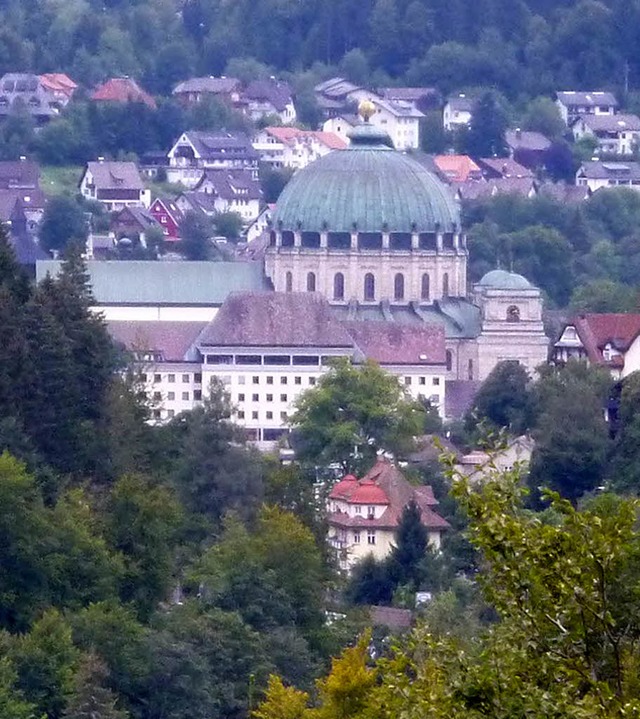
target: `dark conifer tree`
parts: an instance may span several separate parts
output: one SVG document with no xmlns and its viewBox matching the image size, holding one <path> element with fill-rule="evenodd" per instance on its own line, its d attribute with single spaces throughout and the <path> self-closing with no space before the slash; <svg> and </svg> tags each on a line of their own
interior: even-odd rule
<svg viewBox="0 0 640 719">
<path fill-rule="evenodd" d="M 421 565 L 426 555 L 428 539 L 427 531 L 422 523 L 420 509 L 413 500 L 404 509 L 396 533 L 396 545 L 391 555 L 390 562 L 390 569 L 396 584 L 411 584 L 414 588 L 418 589 L 422 578 Z"/>
</svg>

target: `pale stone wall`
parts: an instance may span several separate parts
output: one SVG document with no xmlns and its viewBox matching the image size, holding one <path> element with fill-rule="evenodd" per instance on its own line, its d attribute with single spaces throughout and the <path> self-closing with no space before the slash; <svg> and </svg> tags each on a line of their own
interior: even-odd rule
<svg viewBox="0 0 640 719">
<path fill-rule="evenodd" d="M 397 273 L 404 274 L 404 303 L 411 301 L 430 301 L 444 297 L 445 275 L 448 275 L 449 296 L 466 296 L 466 250 L 421 251 L 359 250 L 312 249 L 297 247 L 282 248 L 271 248 L 266 255 L 265 270 L 276 291 L 287 292 L 287 272 L 291 273 L 292 280 L 291 291 L 307 291 L 307 278 L 309 273 L 315 273 L 315 289 L 330 301 L 334 302 L 334 277 L 339 272 L 343 273 L 345 282 L 344 295 L 345 303 L 352 299 L 365 302 L 364 285 L 366 273 L 373 273 L 375 280 L 375 303 L 384 300 L 394 301 L 394 281 Z M 429 276 L 430 297 L 422 298 L 422 277 L 426 272 Z"/>
</svg>

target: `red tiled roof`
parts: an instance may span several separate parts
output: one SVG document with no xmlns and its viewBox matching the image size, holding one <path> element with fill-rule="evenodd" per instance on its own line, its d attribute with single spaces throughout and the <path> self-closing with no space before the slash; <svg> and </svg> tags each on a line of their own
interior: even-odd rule
<svg viewBox="0 0 640 719">
<path fill-rule="evenodd" d="M 585 314 L 577 316 L 572 322 L 583 344 L 589 360 L 594 363 L 615 367 L 623 367 L 623 358 L 619 356 L 608 361 L 603 358 L 602 351 L 607 344 L 611 344 L 613 348 L 621 352 L 625 352 L 640 332 L 640 314 L 620 313 L 605 313 L 601 314 Z"/>
<path fill-rule="evenodd" d="M 472 176 L 476 176 L 479 178 L 483 175 L 478 165 L 467 155 L 436 155 L 433 159 L 439 170 L 446 175 L 449 180 L 453 182 L 464 182 Z"/>
<path fill-rule="evenodd" d="M 360 482 L 351 494 L 348 501 L 355 504 L 388 505 L 389 500 L 384 491 L 371 480 Z"/>
<path fill-rule="evenodd" d="M 291 144 L 297 139 L 316 139 L 323 144 L 331 149 L 343 149 L 347 147 L 347 143 L 334 133 L 321 131 L 314 131 L 304 130 L 294 127 L 274 127 L 270 126 L 265 128 L 268 133 L 285 144 Z"/>
<path fill-rule="evenodd" d="M 107 321 L 107 328 L 109 333 L 116 343 L 123 345 L 130 352 L 158 352 L 162 354 L 164 361 L 171 362 L 184 361 L 186 354 L 207 323 L 200 322 L 160 321 Z"/>
<path fill-rule="evenodd" d="M 73 80 L 63 73 L 47 73 L 40 76 L 41 85 L 47 89 L 53 91 L 61 92 L 70 97 L 78 86 Z"/>
<path fill-rule="evenodd" d="M 347 475 L 333 487 L 329 497 L 333 499 L 337 499 L 348 498 L 353 490 L 358 484 L 357 478 L 352 474 Z"/>
<path fill-rule="evenodd" d="M 145 104 L 152 109 L 156 109 L 156 104 L 154 99 L 139 86 L 134 79 L 126 78 L 112 78 L 108 80 L 96 89 L 91 96 L 91 99 L 95 101 L 105 101 L 125 103 L 130 102 L 139 102 Z"/>
<path fill-rule="evenodd" d="M 433 509 L 438 503 L 430 486 L 415 487 L 409 483 L 397 467 L 386 459 L 380 457 L 373 468 L 355 485 L 349 479 L 349 487 L 345 486 L 339 497 L 333 493 L 347 478 L 334 487 L 330 497 L 356 504 L 365 503 L 374 504 L 383 502 L 369 501 L 369 497 L 374 497 L 373 487 L 378 489 L 377 498 L 385 497 L 388 505 L 380 517 L 372 519 L 362 515 L 350 516 L 344 511 L 329 512 L 328 519 L 330 524 L 343 528 L 371 528 L 394 529 L 398 526 L 403 510 L 410 502 L 415 501 L 420 510 L 422 522 L 426 528 L 445 530 L 451 525 Z M 366 500 L 354 500 L 355 495 L 360 497 L 360 492 Z"/>
</svg>

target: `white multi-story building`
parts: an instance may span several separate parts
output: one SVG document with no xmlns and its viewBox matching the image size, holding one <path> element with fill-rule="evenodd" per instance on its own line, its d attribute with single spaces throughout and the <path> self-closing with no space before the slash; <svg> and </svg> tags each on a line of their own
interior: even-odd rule
<svg viewBox="0 0 640 719">
<path fill-rule="evenodd" d="M 577 118 L 585 115 L 606 116 L 612 116 L 616 114 L 618 106 L 617 100 L 612 93 L 603 91 L 558 91 L 556 95 L 556 105 L 565 124 L 570 127 Z"/>
<path fill-rule="evenodd" d="M 151 202 L 150 191 L 145 187 L 135 163 L 108 161 L 101 158 L 96 161 L 88 162 L 80 182 L 80 192 L 86 199 L 100 202 L 108 212 L 118 211 L 128 207 L 141 207 L 148 208 Z"/>
<path fill-rule="evenodd" d="M 267 127 L 257 133 L 253 141 L 253 146 L 263 162 L 275 168 L 289 168 L 295 170 L 302 169 L 317 159 L 336 149 L 344 149 L 348 142 L 331 132 L 302 130 L 294 127 Z"/>
<path fill-rule="evenodd" d="M 640 117 L 630 114 L 609 115 L 605 114 L 599 115 L 591 114 L 579 117 L 572 125 L 572 130 L 575 140 L 579 140 L 585 137 L 592 137 L 598 142 L 598 151 L 605 154 L 624 155 L 632 155 L 636 151 L 640 137 Z"/>
<path fill-rule="evenodd" d="M 576 174 L 576 186 L 585 187 L 592 193 L 603 188 L 626 187 L 640 191 L 640 163 L 632 161 L 625 162 L 603 161 L 596 159 L 589 161 L 583 162 Z"/>
<path fill-rule="evenodd" d="M 463 94 L 450 97 L 445 104 L 443 111 L 443 126 L 446 131 L 454 131 L 462 127 L 468 127 L 471 122 L 475 105 L 475 100 Z"/>
</svg>

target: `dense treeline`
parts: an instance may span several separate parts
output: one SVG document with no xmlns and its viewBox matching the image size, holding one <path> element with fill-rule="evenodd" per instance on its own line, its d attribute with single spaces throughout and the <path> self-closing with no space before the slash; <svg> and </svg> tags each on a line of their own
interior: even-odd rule
<svg viewBox="0 0 640 719">
<path fill-rule="evenodd" d="M 339 65 L 356 80 L 386 81 L 389 77 L 416 84 L 434 84 L 446 92 L 471 85 L 495 85 L 513 100 L 521 95 L 536 96 L 562 87 L 622 87 L 627 74 L 632 88 L 640 79 L 640 6 L 637 2 L 588 0 L 556 2 L 545 0 L 484 0 L 471 6 L 463 0 L 366 0 L 356 3 L 340 0 L 293 2 L 198 0 L 80 0 L 53 4 L 43 0 L 10 0 L 3 4 L 0 40 L 0 70 L 66 71 L 89 87 L 107 75 L 126 74 L 138 77 L 155 93 L 167 93 L 175 82 L 192 74 L 222 74 L 234 58 L 252 58 L 278 71 L 299 72 L 316 64 Z"/>
<path fill-rule="evenodd" d="M 351 634 L 347 623 L 324 624 L 324 600 L 334 574 L 324 547 L 324 531 L 314 510 L 316 499 L 311 481 L 295 468 L 283 468 L 248 447 L 239 428 L 230 422 L 231 409 L 222 387 L 214 386 L 202 406 L 161 427 L 147 424 L 150 409 L 124 354 L 111 342 L 102 319 L 88 311 L 92 301 L 81 256 L 70 246 L 59 278 L 48 278 L 36 285 L 24 278 L 3 235 L 0 243 L 0 719 L 69 717 L 243 717 L 273 670 L 306 687 Z"/>
<path fill-rule="evenodd" d="M 640 237 L 638 230 L 640 219 L 640 197 L 634 189 L 617 188 L 601 190 L 580 204 L 566 204 L 543 194 L 530 199 L 515 195 L 501 195 L 482 201 L 463 202 L 463 221 L 469 237 L 469 276 L 471 281 L 478 281 L 484 273 L 499 266 L 522 274 L 545 293 L 548 307 L 569 307 L 575 311 L 612 312 L 638 311 L 638 279 L 640 275 Z"/>
</svg>

